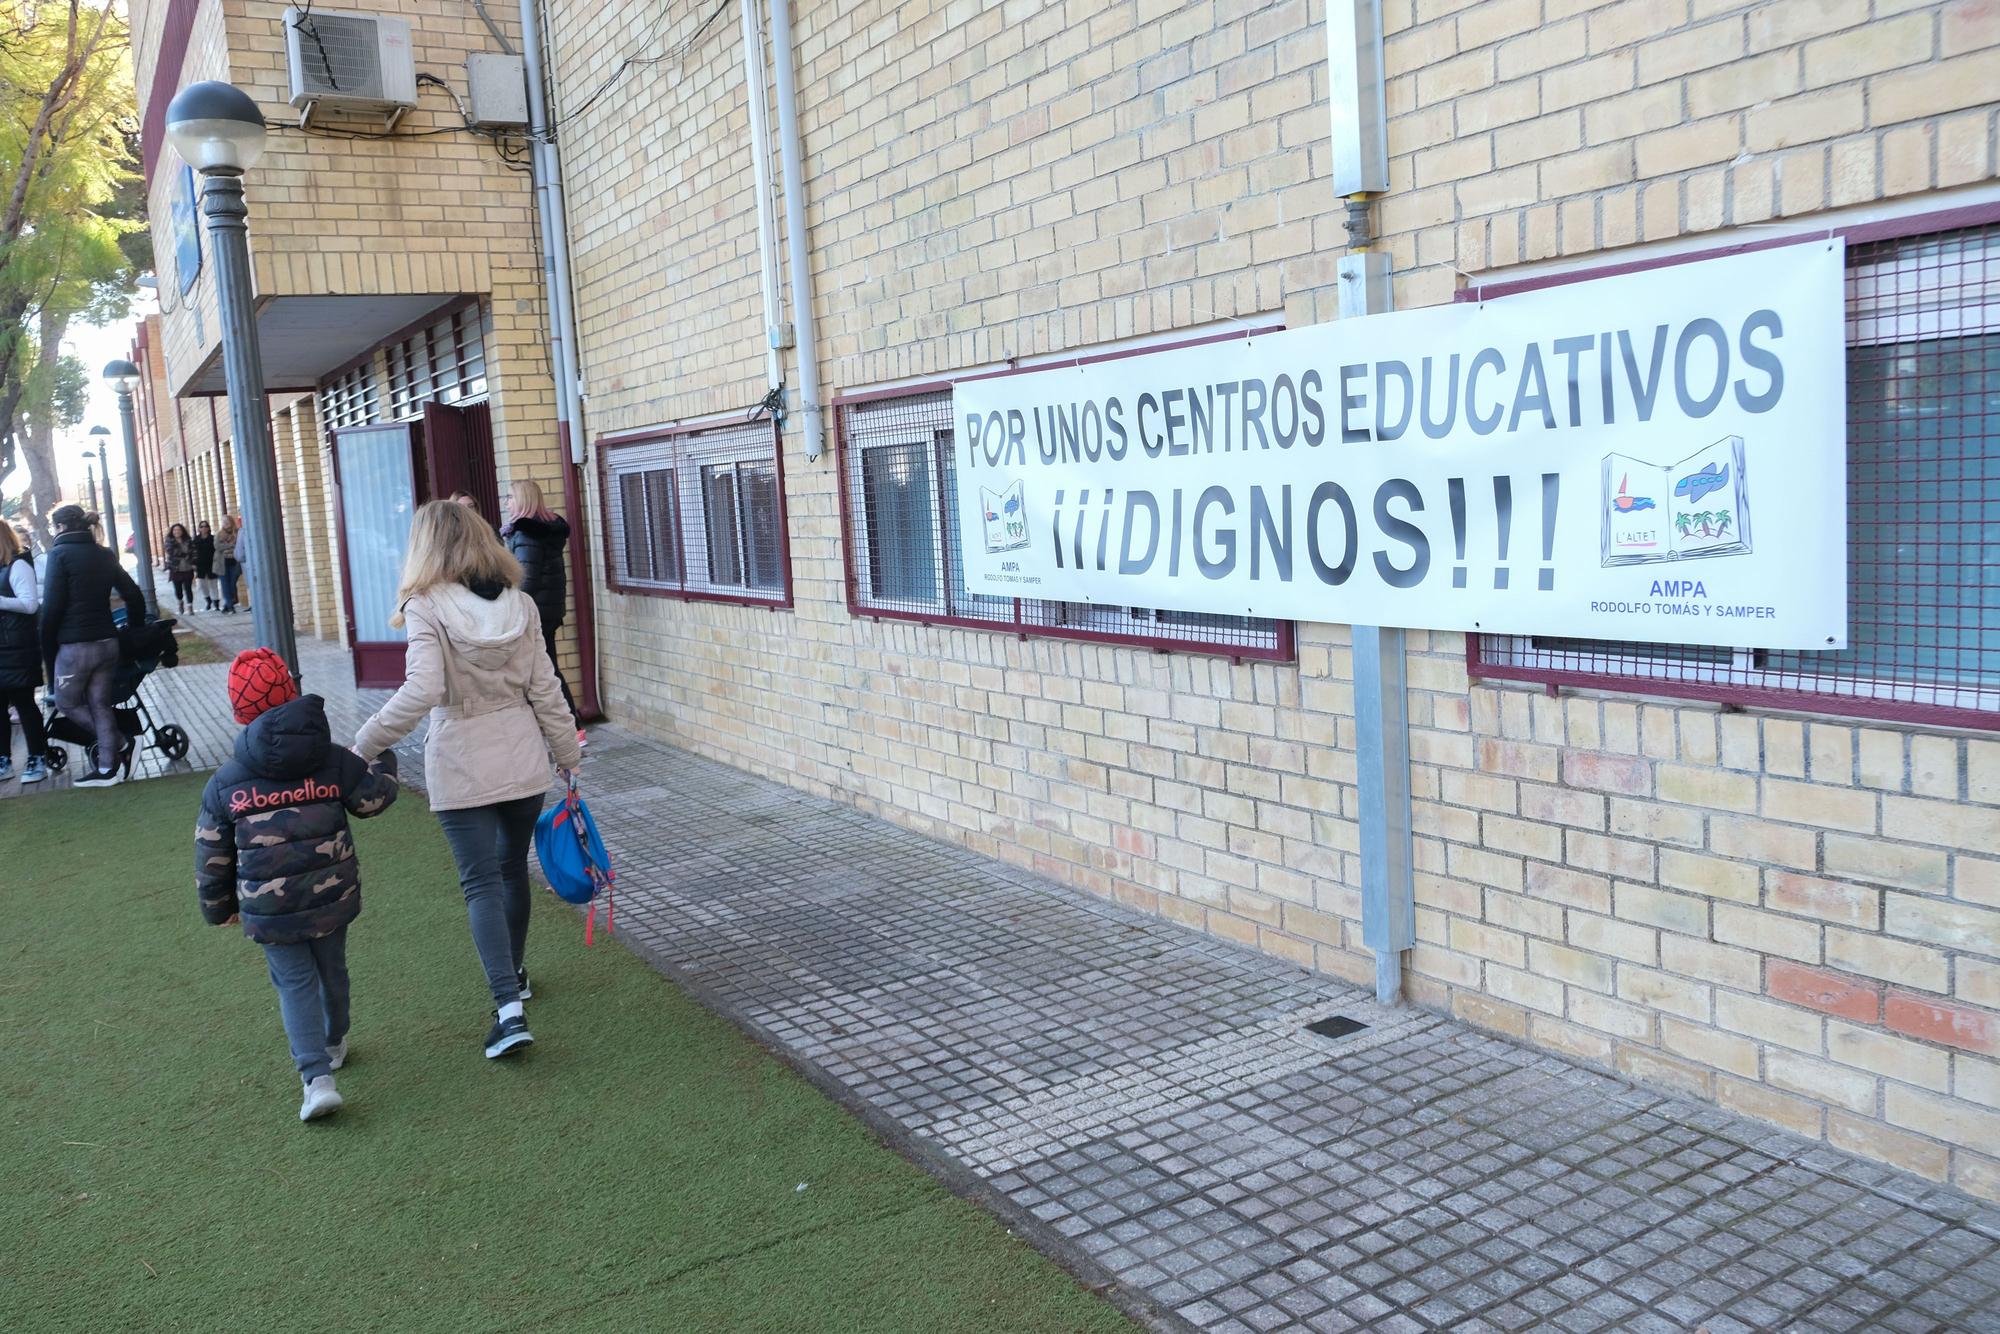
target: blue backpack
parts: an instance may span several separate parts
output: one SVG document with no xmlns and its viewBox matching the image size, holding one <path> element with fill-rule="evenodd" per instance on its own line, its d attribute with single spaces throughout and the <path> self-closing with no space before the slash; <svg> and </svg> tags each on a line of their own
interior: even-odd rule
<svg viewBox="0 0 2000 1334">
<path fill-rule="evenodd" d="M 567 903 L 589 905 L 585 933 L 586 946 L 592 944 L 597 898 L 602 895 L 606 910 L 607 932 L 615 932 L 614 871 L 608 852 L 572 775 L 564 799 L 543 813 L 535 824 L 535 851 L 552 891 Z"/>
</svg>

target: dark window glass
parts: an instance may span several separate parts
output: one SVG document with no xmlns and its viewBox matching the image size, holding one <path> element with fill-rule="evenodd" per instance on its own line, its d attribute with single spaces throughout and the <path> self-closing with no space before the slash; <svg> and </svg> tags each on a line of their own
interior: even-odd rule
<svg viewBox="0 0 2000 1334">
<path fill-rule="evenodd" d="M 744 583 L 736 468 L 735 464 L 705 465 L 700 471 L 709 582 L 721 586 L 740 586 Z"/>
<path fill-rule="evenodd" d="M 652 536 L 651 574 L 656 581 L 667 583 L 678 582 L 680 578 L 679 559 L 680 541 L 676 523 L 674 490 L 675 472 L 671 469 L 660 469 L 644 473 L 645 510 L 648 528 Z"/>
<path fill-rule="evenodd" d="M 620 515 L 623 555 L 623 575 L 629 579 L 645 580 L 651 576 L 652 565 L 649 550 L 645 496 L 645 477 L 642 473 L 632 472 L 619 475 Z"/>
<path fill-rule="evenodd" d="M 872 447 L 862 452 L 863 483 L 867 520 L 867 552 L 871 590 L 878 599 L 931 605 L 938 599 L 935 533 L 937 510 L 929 459 L 929 445 L 916 443 Z"/>
</svg>

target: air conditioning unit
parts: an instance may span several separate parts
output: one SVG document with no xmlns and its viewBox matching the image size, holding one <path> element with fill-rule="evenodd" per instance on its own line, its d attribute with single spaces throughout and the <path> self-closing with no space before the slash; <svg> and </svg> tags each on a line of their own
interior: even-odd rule
<svg viewBox="0 0 2000 1334">
<path fill-rule="evenodd" d="M 309 5 L 305 8 L 287 7 L 283 13 L 291 87 L 291 105 L 301 111 L 301 124 L 305 124 L 317 108 L 385 113 L 391 125 L 417 103 L 416 78 L 409 23 L 403 19 L 323 10 Z"/>
</svg>

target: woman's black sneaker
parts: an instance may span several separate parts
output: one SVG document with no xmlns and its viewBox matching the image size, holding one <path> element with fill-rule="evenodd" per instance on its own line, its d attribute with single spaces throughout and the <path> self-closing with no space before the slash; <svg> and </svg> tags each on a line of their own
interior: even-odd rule
<svg viewBox="0 0 2000 1334">
<path fill-rule="evenodd" d="M 532 1044 L 534 1040 L 524 1017 L 517 1016 L 501 1020 L 496 1013 L 496 1019 L 485 1040 L 484 1052 L 487 1058 L 494 1059 L 507 1055 Z"/>
<path fill-rule="evenodd" d="M 533 998 L 533 994 L 530 983 L 529 976 L 524 968 L 517 971 L 517 976 L 519 999 L 524 1002 Z"/>
</svg>

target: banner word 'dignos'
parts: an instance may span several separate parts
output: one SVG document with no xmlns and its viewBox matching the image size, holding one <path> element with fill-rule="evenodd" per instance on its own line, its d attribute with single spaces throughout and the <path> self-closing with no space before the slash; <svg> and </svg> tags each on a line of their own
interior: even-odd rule
<svg viewBox="0 0 2000 1334">
<path fill-rule="evenodd" d="M 1063 368 L 964 380 L 953 387 L 956 503 L 968 593 L 1341 623 L 1764 648 L 1827 649 L 1846 645 L 1845 406 L 1842 245 L 1815 242 L 1575 283 L 1488 301 L 1382 315 Z"/>
</svg>

